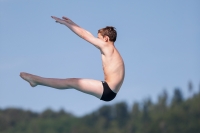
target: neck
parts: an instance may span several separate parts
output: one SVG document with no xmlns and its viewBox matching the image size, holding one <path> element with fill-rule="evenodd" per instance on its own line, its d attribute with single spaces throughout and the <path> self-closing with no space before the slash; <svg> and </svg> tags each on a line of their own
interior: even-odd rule
<svg viewBox="0 0 200 133">
<path fill-rule="evenodd" d="M 106 42 L 114 46 L 114 42 L 113 42 L 110 41 Z"/>
</svg>

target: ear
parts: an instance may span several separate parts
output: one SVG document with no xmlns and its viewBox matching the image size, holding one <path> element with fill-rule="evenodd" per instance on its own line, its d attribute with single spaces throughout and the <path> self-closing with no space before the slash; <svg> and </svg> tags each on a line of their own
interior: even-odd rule
<svg viewBox="0 0 200 133">
<path fill-rule="evenodd" d="M 109 41 L 109 37 L 107 36 L 105 36 L 104 39 L 105 42 L 108 42 Z"/>
</svg>

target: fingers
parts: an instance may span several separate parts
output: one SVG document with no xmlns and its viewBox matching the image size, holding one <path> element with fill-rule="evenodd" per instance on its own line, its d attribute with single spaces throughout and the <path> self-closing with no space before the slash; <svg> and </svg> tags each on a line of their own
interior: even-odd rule
<svg viewBox="0 0 200 133">
<path fill-rule="evenodd" d="M 50 16 L 55 20 L 57 20 L 55 22 L 57 23 L 64 24 L 70 20 L 69 18 L 63 16 L 62 18 L 54 17 L 56 16 Z"/>
<path fill-rule="evenodd" d="M 64 16 L 62 17 L 64 20 L 68 20 L 70 19 Z"/>
<path fill-rule="evenodd" d="M 52 18 L 56 20 L 60 20 L 61 19 L 54 16 L 51 16 Z"/>
<path fill-rule="evenodd" d="M 60 20 L 64 19 L 65 20 L 70 20 L 70 19 L 64 16 L 63 15 L 62 19 L 55 17 L 56 16 L 51 16 L 52 18 L 56 20 Z"/>
<path fill-rule="evenodd" d="M 54 16 L 50 16 L 55 20 L 56 23 L 65 24 L 66 23 L 64 19 L 61 19 Z"/>
<path fill-rule="evenodd" d="M 58 17 L 52 16 L 50 16 L 54 19 L 56 19 Z"/>
</svg>

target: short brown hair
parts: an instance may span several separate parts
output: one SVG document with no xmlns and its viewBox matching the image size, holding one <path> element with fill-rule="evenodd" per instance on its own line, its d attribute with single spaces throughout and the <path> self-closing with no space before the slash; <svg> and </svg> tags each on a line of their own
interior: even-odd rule
<svg viewBox="0 0 200 133">
<path fill-rule="evenodd" d="M 117 33 L 115 29 L 117 28 L 110 26 L 105 26 L 107 27 L 98 30 L 98 34 L 99 32 L 103 37 L 108 36 L 110 41 L 115 42 L 117 37 Z"/>
</svg>

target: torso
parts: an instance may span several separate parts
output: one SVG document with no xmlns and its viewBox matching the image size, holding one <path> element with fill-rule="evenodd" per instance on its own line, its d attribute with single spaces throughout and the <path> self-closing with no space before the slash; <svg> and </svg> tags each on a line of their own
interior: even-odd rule
<svg viewBox="0 0 200 133">
<path fill-rule="evenodd" d="M 123 60 L 120 54 L 116 48 L 112 45 L 109 44 L 103 51 L 101 55 L 102 57 L 102 63 L 104 72 L 104 76 L 105 80 L 108 84 L 111 89 L 116 93 L 118 92 L 123 82 L 125 74 L 125 69 Z"/>
</svg>

